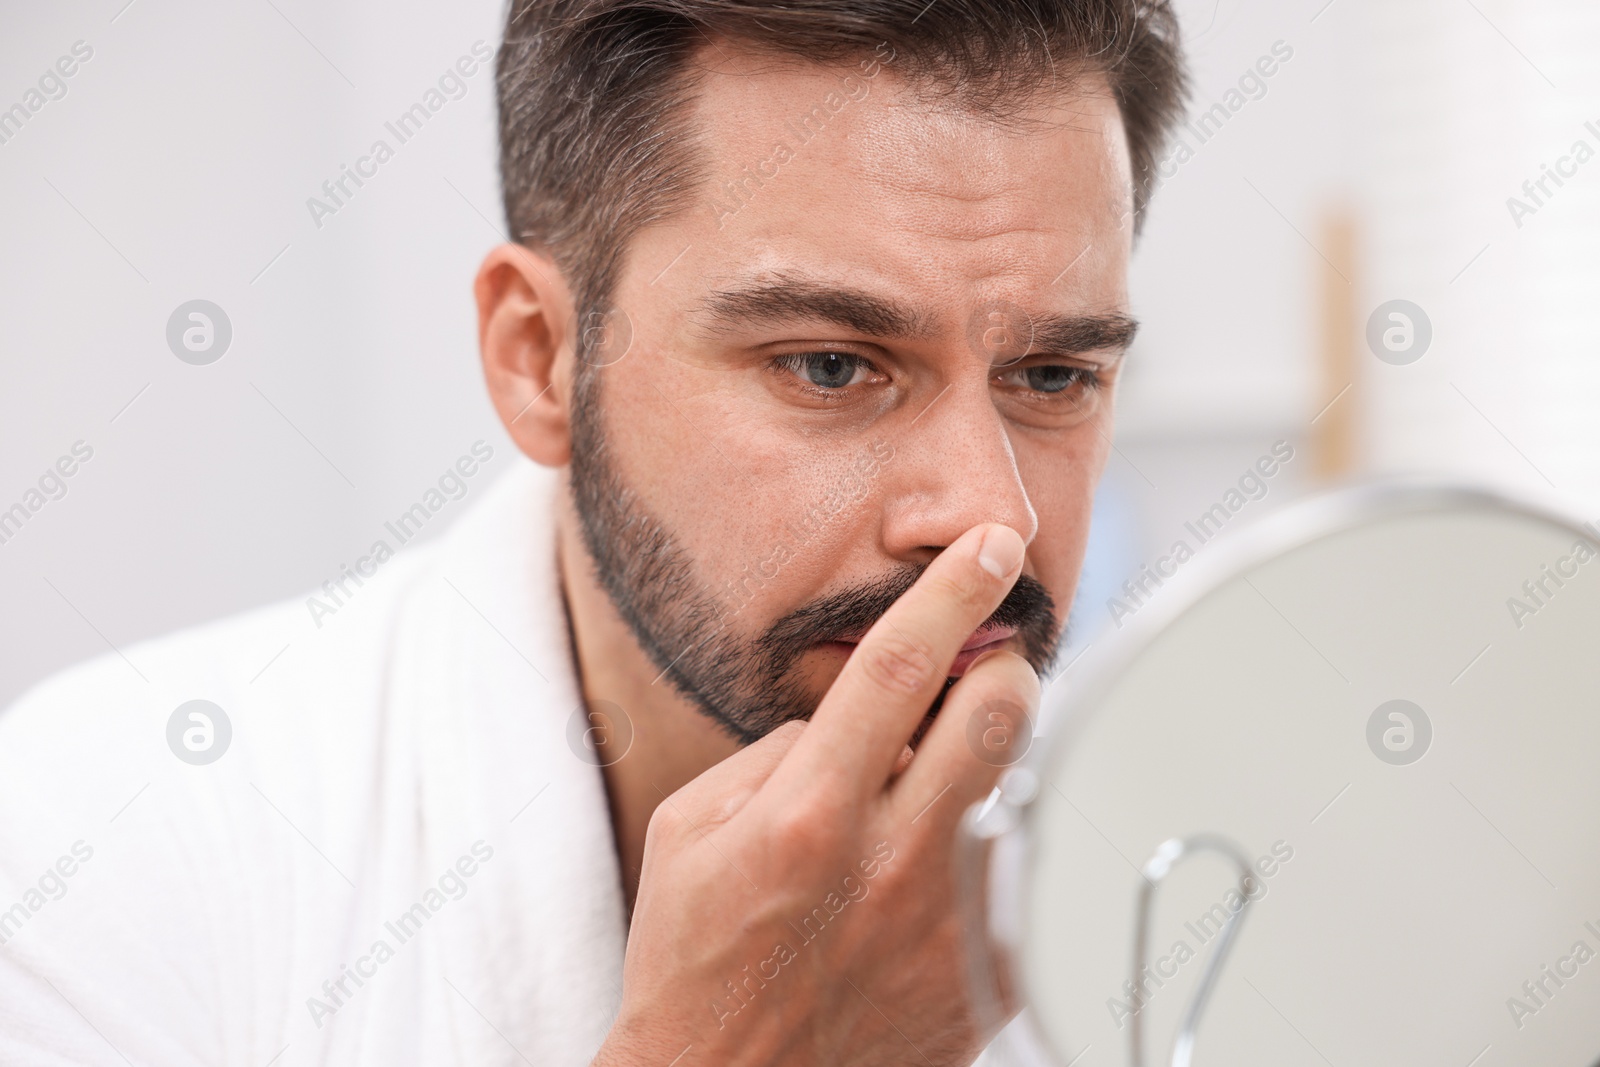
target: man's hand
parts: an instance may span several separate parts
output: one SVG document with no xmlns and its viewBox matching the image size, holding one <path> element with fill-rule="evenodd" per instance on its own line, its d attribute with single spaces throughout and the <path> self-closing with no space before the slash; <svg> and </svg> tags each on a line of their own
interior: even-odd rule
<svg viewBox="0 0 1600 1067">
<path fill-rule="evenodd" d="M 937 696 L 962 644 L 997 607 L 1020 573 L 1025 548 L 1019 535 L 1003 525 L 971 529 L 937 557 L 918 581 L 862 639 L 809 723 L 792 722 L 710 769 L 660 804 L 651 820 L 625 964 L 623 1007 L 594 1064 L 602 1067 L 928 1064 L 932 1067 L 970 1063 L 991 1034 L 976 1032 L 967 1004 L 961 922 L 956 910 L 952 850 L 961 813 L 989 793 L 1001 768 L 979 758 L 967 741 L 969 719 L 997 708 L 1032 715 L 1038 703 L 1039 680 L 1024 658 L 995 652 L 975 662 L 948 694 L 938 717 L 907 766 L 907 744 Z"/>
</svg>

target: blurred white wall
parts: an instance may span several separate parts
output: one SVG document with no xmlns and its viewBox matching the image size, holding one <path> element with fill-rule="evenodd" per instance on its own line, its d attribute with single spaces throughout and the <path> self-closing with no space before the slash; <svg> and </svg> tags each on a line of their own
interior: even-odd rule
<svg viewBox="0 0 1600 1067">
<path fill-rule="evenodd" d="M 1100 498 L 1102 516 L 1123 515 L 1121 544 L 1104 545 L 1089 559 L 1073 620 L 1073 639 L 1080 647 L 1114 624 L 1109 601 L 1124 580 L 1187 536 L 1183 524 L 1218 502 L 1280 440 L 1296 451 L 1269 481 L 1266 495 L 1239 512 L 1238 522 L 1248 521 L 1301 496 L 1312 482 L 1311 421 L 1325 403 L 1317 363 L 1320 340 L 1316 289 L 1325 263 L 1313 245 L 1326 214 L 1353 199 L 1363 165 L 1364 103 L 1352 89 L 1353 73 L 1372 69 L 1363 41 L 1362 11 L 1372 0 L 1285 2 L 1281 0 L 1179 0 L 1194 84 L 1189 119 L 1172 148 L 1136 254 L 1131 285 L 1142 332 L 1129 358 L 1120 404 L 1117 445 Z"/>
<path fill-rule="evenodd" d="M 1364 194 L 1370 221 L 1371 303 L 1402 296 L 1426 308 L 1434 322 L 1434 348 L 1415 365 L 1392 367 L 1371 361 L 1371 462 L 1380 468 L 1419 467 L 1480 472 L 1497 480 L 1556 492 L 1600 515 L 1600 298 L 1600 62 L 1600 6 L 1584 0 L 1472 0 L 1395 0 L 1372 8 L 1369 39 L 1375 48 L 1373 121 Z M 1543 179 L 1544 191 L 1525 192 L 1523 183 Z M 1551 167 L 1571 172 L 1569 177 L 1544 178 Z M 1513 196 L 1533 214 L 1509 204 Z"/>
<path fill-rule="evenodd" d="M 479 67 L 404 145 L 385 130 L 478 43 L 496 44 L 501 5 L 262 0 L 224 7 L 183 0 L 34 5 L 5 0 L 0 6 L 0 110 L 16 103 L 81 40 L 94 54 L 0 146 L 0 511 L 19 501 L 80 440 L 94 454 L 0 551 L 0 705 L 56 668 L 148 636 L 310 589 L 337 572 L 478 439 L 510 455 L 479 382 L 470 282 L 481 253 L 500 239 L 491 71 Z M 1341 204 L 1356 211 L 1363 255 L 1353 284 L 1362 314 L 1396 296 L 1421 304 L 1433 318 L 1434 346 L 1419 363 L 1392 367 L 1360 352 L 1360 379 L 1338 403 L 1359 405 L 1364 465 L 1373 470 L 1438 469 L 1545 484 L 1593 502 L 1600 493 L 1600 432 L 1587 416 L 1600 394 L 1594 354 L 1598 160 L 1517 230 L 1503 202 L 1597 120 L 1596 11 L 1588 0 L 1183 0 L 1199 111 L 1218 103 L 1279 46 L 1273 73 L 1162 185 L 1136 260 L 1133 294 L 1145 328 L 1132 359 L 1106 498 L 1110 523 L 1090 564 L 1080 631 L 1106 622 L 1105 594 L 1280 439 L 1300 449 L 1255 511 L 1292 499 L 1313 481 L 1307 452 L 1312 420 L 1331 398 L 1318 370 L 1321 221 Z M 234 337 L 221 361 L 192 367 L 168 350 L 167 318 L 197 297 L 225 309 Z M 305 203 L 384 137 L 396 150 L 335 214 L 314 220 Z"/>
<path fill-rule="evenodd" d="M 1590 0 L 1183 0 L 1195 77 L 1194 116 L 1214 105 L 1279 40 L 1294 54 L 1203 143 L 1163 184 L 1134 268 L 1134 297 L 1145 323 L 1122 398 L 1119 441 L 1102 499 L 1136 518 L 1123 525 L 1139 532 L 1132 568 L 1168 548 L 1186 520 L 1218 500 L 1252 459 L 1283 438 L 1298 449 L 1251 515 L 1285 503 L 1318 483 L 1314 422 L 1350 416 L 1356 437 L 1347 477 L 1423 474 L 1485 482 L 1558 498 L 1587 519 L 1600 513 L 1600 199 L 1600 157 L 1579 165 L 1584 151 L 1600 152 L 1600 8 Z M 1394 299 L 1420 306 L 1431 324 L 1432 342 L 1412 363 L 1385 363 L 1365 343 L 1368 318 Z M 1325 314 L 1319 288 L 1330 275 L 1347 287 L 1355 340 L 1348 373 L 1323 369 Z M 1079 643 L 1110 622 L 1103 571 L 1126 565 L 1127 546 L 1092 560 L 1074 620 Z M 1573 172 L 1530 216 L 1507 206 L 1547 166 Z M 1327 239 L 1327 221 L 1342 213 L 1355 226 L 1354 262 L 1344 263 Z"/>
<path fill-rule="evenodd" d="M 491 69 L 446 83 L 445 104 L 403 145 L 386 129 L 462 58 L 498 42 L 499 5 L 262 0 L 228 7 L 185 0 L 115 0 L 73 5 L 5 4 L 0 23 L 0 109 L 15 103 L 80 40 L 93 54 L 0 148 L 0 304 L 0 510 L 14 504 L 80 439 L 94 454 L 0 551 L 0 705 L 51 670 L 135 640 L 314 587 L 348 563 L 479 438 L 510 455 L 479 384 L 470 283 L 479 258 L 499 237 Z M 165 325 L 175 307 L 197 297 L 219 304 L 233 324 L 230 349 L 213 365 L 188 366 L 169 351 Z M 333 215 L 314 220 L 306 202 L 383 137 L 396 151 Z"/>
</svg>

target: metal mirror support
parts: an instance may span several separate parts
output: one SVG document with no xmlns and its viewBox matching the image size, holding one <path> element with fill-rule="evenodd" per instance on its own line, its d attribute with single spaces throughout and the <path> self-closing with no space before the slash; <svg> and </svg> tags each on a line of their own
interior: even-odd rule
<svg viewBox="0 0 1600 1067">
<path fill-rule="evenodd" d="M 1129 986 L 1130 995 L 1137 995 L 1151 979 L 1149 943 L 1152 906 L 1157 888 L 1177 863 L 1198 852 L 1214 851 L 1230 859 L 1241 872 L 1238 886 L 1242 899 L 1239 908 L 1226 919 L 1183 1017 L 1173 1045 L 1170 1067 L 1191 1067 L 1200 1022 L 1234 940 L 1256 894 L 1256 884 L 1250 863 L 1235 844 L 1222 837 L 1201 835 L 1185 839 L 1171 839 L 1163 843 L 1142 870 L 1143 882 L 1138 895 L 1138 913 Z M 1139 1012 L 1131 1018 L 1129 1029 L 1131 1067 L 1144 1067 L 1144 1016 Z"/>
</svg>

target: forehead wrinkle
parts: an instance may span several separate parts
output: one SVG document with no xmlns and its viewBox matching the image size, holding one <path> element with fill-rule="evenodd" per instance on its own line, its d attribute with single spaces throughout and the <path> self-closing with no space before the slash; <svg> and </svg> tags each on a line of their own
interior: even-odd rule
<svg viewBox="0 0 1600 1067">
<path fill-rule="evenodd" d="M 911 173 L 913 168 L 865 169 L 858 179 L 859 191 L 869 199 L 873 213 L 886 224 L 889 242 L 901 246 L 907 237 L 939 242 L 979 255 L 980 274 L 991 275 L 1012 271 L 1027 275 L 1042 269 L 1034 260 L 1036 254 L 1053 255 L 1055 244 L 1067 239 L 1060 225 L 1041 224 L 1024 175 L 1004 171 L 973 180 L 961 175 L 954 182 Z"/>
<path fill-rule="evenodd" d="M 1026 191 L 1030 180 L 1007 167 L 1017 162 L 1042 164 L 1057 156 L 1068 144 L 1077 145 L 1088 137 L 1092 142 L 1066 151 L 1093 151 L 1107 134 L 1103 119 L 1120 119 L 1120 109 L 1109 92 L 1054 99 L 1031 114 L 1007 121 L 958 107 L 923 110 L 902 105 L 889 110 L 855 115 L 859 136 L 850 142 L 851 155 L 862 170 L 888 183 L 910 190 L 953 184 L 974 188 L 979 198 L 993 192 Z M 1111 105 L 1111 116 L 1100 115 L 1102 103 Z M 923 174 L 935 178 L 936 182 L 918 182 Z M 948 164 L 940 169 L 928 166 L 934 162 Z"/>
<path fill-rule="evenodd" d="M 1030 200 L 1025 176 L 1007 173 L 976 181 L 947 181 L 886 171 L 864 174 L 860 180 L 885 222 L 893 229 L 915 236 L 943 241 L 973 243 L 1001 240 L 1010 237 L 1060 239 L 1059 228 L 1038 222 L 1036 203 Z"/>
<path fill-rule="evenodd" d="M 1050 234 L 1050 229 L 1035 224 L 1037 186 L 1041 175 L 1072 169 L 1087 161 L 1097 172 L 1106 169 L 1097 152 L 1109 132 L 1092 120 L 1092 106 L 1102 94 L 1090 94 L 1058 104 L 1066 112 L 1039 119 L 1023 134 L 970 115 L 939 117 L 955 124 L 944 136 L 902 123 L 880 121 L 851 146 L 850 163 L 857 172 L 856 184 L 873 198 L 890 223 L 923 236 L 960 240 L 979 240 L 1011 234 Z M 1120 190 L 1109 195 L 1099 209 L 1107 220 L 1117 217 L 1121 209 Z M 1049 133 L 1094 137 L 1094 144 L 1064 144 L 1049 139 Z M 976 132 L 976 144 L 958 135 Z"/>
</svg>

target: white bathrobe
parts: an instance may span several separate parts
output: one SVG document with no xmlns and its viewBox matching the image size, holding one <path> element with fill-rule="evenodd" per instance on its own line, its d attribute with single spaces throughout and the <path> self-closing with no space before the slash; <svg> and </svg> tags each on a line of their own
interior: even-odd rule
<svg viewBox="0 0 1600 1067">
<path fill-rule="evenodd" d="M 556 478 L 521 459 L 439 542 L 389 559 L 330 616 L 299 599 L 108 655 L 43 683 L 0 716 L 0 1061 L 7 1067 L 74 1064 L 272 1067 L 319 1064 L 585 1065 L 604 1037 L 619 1003 L 626 920 L 602 774 L 569 746 L 569 724 L 579 701 L 555 568 L 551 501 Z M 222 707 L 233 729 L 226 753 L 209 765 L 186 764 L 167 745 L 168 720 L 179 705 L 200 698 Z"/>
<path fill-rule="evenodd" d="M 599 1048 L 620 1003 L 626 920 L 602 773 L 584 754 L 579 699 L 555 565 L 552 507 L 557 478 L 522 459 L 434 545 L 404 550 L 324 612 L 299 599 L 110 654 L 42 683 L 0 717 L 0 1066 L 267 1067 L 331 1064 L 580 1067 Z M 200 698 L 221 707 L 233 731 L 224 755 L 206 766 L 182 762 L 168 745 L 169 722 L 178 706 Z"/>
</svg>

